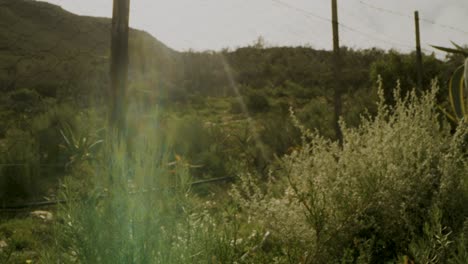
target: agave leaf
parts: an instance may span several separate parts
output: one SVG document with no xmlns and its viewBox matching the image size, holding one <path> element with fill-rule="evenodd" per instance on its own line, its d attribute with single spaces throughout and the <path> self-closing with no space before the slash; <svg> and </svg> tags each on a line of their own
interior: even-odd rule
<svg viewBox="0 0 468 264">
<path fill-rule="evenodd" d="M 76 147 L 78 144 L 79 146 L 79 141 L 77 141 L 77 140 L 70 125 L 67 123 L 65 123 L 64 128 L 65 128 L 67 133 L 69 136 L 69 140 L 71 141 L 72 145 Z"/>
<path fill-rule="evenodd" d="M 66 146 L 68 145 L 60 144 L 59 143 L 59 148 L 66 150 L 70 150 L 69 147 Z"/>
<path fill-rule="evenodd" d="M 174 162 L 170 162 L 166 165 L 170 166 L 174 166 L 177 165 L 177 161 L 172 161 Z"/>
<path fill-rule="evenodd" d="M 67 145 L 67 147 L 68 147 L 72 145 L 68 138 L 64 133 L 62 129 L 60 129 L 60 133 L 65 141 Z"/>
<path fill-rule="evenodd" d="M 96 146 L 102 143 L 103 141 L 104 140 L 99 140 L 95 142 L 89 146 L 89 148 L 90 150 L 94 148 Z"/>
<path fill-rule="evenodd" d="M 456 117 L 461 120 L 465 115 L 463 92 L 464 92 L 464 80 L 463 76 L 464 72 L 464 66 L 461 66 L 455 71 L 450 80 L 449 87 L 449 97 L 451 105 Z"/>
<path fill-rule="evenodd" d="M 466 76 L 462 75 L 462 79 L 460 81 L 459 86 L 460 102 L 463 114 L 463 118 L 468 117 L 468 114 L 466 110 L 466 105 L 465 101 L 466 97 L 465 92 L 465 77 Z"/>
<path fill-rule="evenodd" d="M 468 50 L 463 47 L 459 45 L 452 41 L 450 41 L 454 47 L 455 46 L 458 50 L 466 51 L 465 52 Z"/>
<path fill-rule="evenodd" d="M 465 55 L 463 56 L 468 57 L 468 51 L 467 51 L 463 49 L 460 50 L 460 49 L 449 48 L 440 46 L 430 45 L 434 48 L 448 53 L 458 54 Z"/>
<path fill-rule="evenodd" d="M 439 110 L 441 110 L 445 115 L 445 116 L 455 123 L 458 123 L 458 121 L 456 117 L 449 113 L 443 108 L 440 106 L 438 106 Z"/>
<path fill-rule="evenodd" d="M 196 165 L 188 164 L 188 167 L 191 168 L 202 168 L 205 166 L 203 165 Z"/>
<path fill-rule="evenodd" d="M 466 58 L 465 61 L 464 67 L 464 71 L 465 87 L 465 96 L 467 96 L 468 94 L 468 58 Z"/>
</svg>

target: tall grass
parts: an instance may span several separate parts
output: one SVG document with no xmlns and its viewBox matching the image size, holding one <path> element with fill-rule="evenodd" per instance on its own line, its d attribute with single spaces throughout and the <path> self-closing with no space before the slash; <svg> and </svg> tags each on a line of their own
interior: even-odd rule
<svg viewBox="0 0 468 264">
<path fill-rule="evenodd" d="M 205 205 L 197 200 L 191 193 L 190 186 L 191 178 L 188 172 L 188 168 L 176 154 L 171 151 L 170 141 L 155 133 L 155 127 L 160 124 L 155 116 L 145 116 L 137 132 L 131 140 L 120 141 L 109 135 L 98 161 L 76 165 L 82 168 L 74 168 L 75 173 L 64 182 L 62 190 L 62 198 L 69 200 L 59 209 L 59 223 L 56 228 L 56 248 L 44 255 L 45 262 L 85 263 L 215 263 L 220 259 L 224 262 L 234 256 L 234 250 L 229 244 L 230 235 L 223 237 L 218 230 L 222 229 L 227 235 L 232 227 L 221 227 L 216 224 L 214 218 L 209 215 Z M 76 173 L 89 172 L 86 176 Z M 131 147 L 125 142 L 131 142 Z"/>
</svg>

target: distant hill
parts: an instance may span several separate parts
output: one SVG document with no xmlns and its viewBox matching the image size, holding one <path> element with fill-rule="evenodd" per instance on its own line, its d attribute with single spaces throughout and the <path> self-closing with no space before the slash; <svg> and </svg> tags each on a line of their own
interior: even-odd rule
<svg viewBox="0 0 468 264">
<path fill-rule="evenodd" d="M 0 91 L 8 92 L 23 88 L 35 90 L 44 96 L 83 98 L 85 102 L 89 96 L 101 97 L 108 86 L 108 70 L 110 47 L 110 32 L 111 20 L 107 18 L 90 17 L 73 14 L 53 4 L 31 0 L 0 0 Z M 184 101 L 193 95 L 212 96 L 237 95 L 232 88 L 233 82 L 242 88 L 246 87 L 253 89 L 276 88 L 283 90 L 303 88 L 316 95 L 329 94 L 334 79 L 331 73 L 331 51 L 315 50 L 309 47 L 265 47 L 258 45 L 240 48 L 234 51 L 206 52 L 178 52 L 168 47 L 146 32 L 132 29 L 130 33 L 130 95 L 135 96 Z M 342 61 L 344 69 L 342 73 L 343 89 L 350 92 L 373 85 L 378 75 L 383 73 L 385 82 L 390 83 L 389 93 L 398 78 L 409 88 L 416 82 L 413 64 L 414 56 L 410 54 L 401 54 L 397 52 L 387 52 L 379 49 L 357 50 L 342 48 Z M 432 56 L 425 56 L 425 83 L 429 83 L 432 78 L 440 73 L 441 62 Z"/>
<path fill-rule="evenodd" d="M 90 17 L 75 15 L 55 5 L 49 3 L 31 0 L 0 0 L 0 89 L 5 90 L 35 86 L 50 86 L 52 82 L 56 86 L 64 86 L 68 83 L 83 80 L 104 81 L 107 77 L 108 62 L 110 51 L 110 30 L 111 20 L 107 18 Z M 178 53 L 165 45 L 144 31 L 131 29 L 130 36 L 130 77 L 135 79 L 135 72 L 165 76 L 170 76 L 171 65 L 175 63 Z"/>
</svg>

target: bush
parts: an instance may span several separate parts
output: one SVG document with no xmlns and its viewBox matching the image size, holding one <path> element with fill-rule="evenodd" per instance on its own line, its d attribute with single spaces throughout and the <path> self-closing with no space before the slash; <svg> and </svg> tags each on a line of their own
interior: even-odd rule
<svg viewBox="0 0 468 264">
<path fill-rule="evenodd" d="M 249 111 L 250 112 L 254 113 L 265 112 L 269 110 L 270 106 L 270 104 L 266 96 L 260 92 L 254 91 L 249 94 L 246 99 L 246 105 Z"/>
<path fill-rule="evenodd" d="M 60 86 L 59 84 L 53 83 L 39 83 L 34 86 L 34 90 L 39 94 L 42 96 L 47 97 L 57 97 L 57 90 L 59 90 Z"/>
<path fill-rule="evenodd" d="M 21 89 L 13 91 L 9 95 L 11 108 L 18 112 L 31 112 L 35 111 L 39 108 L 40 96 L 36 91 L 27 89 Z"/>
<path fill-rule="evenodd" d="M 282 171 L 272 174 L 271 182 L 265 190 L 248 175 L 232 190 L 232 196 L 253 222 L 270 230 L 276 242 L 280 244 L 285 255 L 278 255 L 278 263 L 335 263 L 346 259 L 350 263 L 364 259 L 366 263 L 396 261 L 398 256 L 410 255 L 410 242 L 424 235 L 424 225 L 432 217 L 433 208 L 440 208 L 440 224 L 456 238 L 462 231 L 464 222 L 467 216 L 468 191 L 467 187 L 468 163 L 463 143 L 468 132 L 468 126 L 464 123 L 453 136 L 447 123 L 440 123 L 435 101 L 436 87 L 419 98 L 413 93 L 408 97 L 402 98 L 396 93 L 396 106 L 385 106 L 381 92 L 377 116 L 373 119 L 364 117 L 360 126 L 356 128 L 348 128 L 342 123 L 344 139 L 343 148 L 337 144 L 305 129 L 295 120 L 296 125 L 302 129 L 302 148 L 283 158 Z M 416 263 L 424 261 L 413 256 Z"/>
<path fill-rule="evenodd" d="M 244 113 L 245 108 L 244 110 L 243 102 L 239 98 L 235 98 L 235 100 L 230 102 L 230 113 L 233 114 L 240 114 Z"/>
<path fill-rule="evenodd" d="M 297 117 L 303 122 L 306 127 L 316 130 L 323 136 L 328 138 L 332 138 L 336 135 L 333 129 L 333 107 L 327 102 L 326 98 L 322 97 L 317 97 L 309 100 L 309 101 L 301 110 L 297 112 Z"/>
<path fill-rule="evenodd" d="M 40 191 L 39 185 L 40 157 L 38 151 L 38 145 L 30 133 L 17 129 L 9 129 L 6 134 L 6 139 L 0 153 L 0 200 L 4 202 L 9 202 L 36 196 Z"/>
<path fill-rule="evenodd" d="M 199 118 L 192 116 L 188 116 L 178 119 L 167 119 L 168 126 L 161 133 L 167 138 L 167 142 L 172 146 L 172 150 L 187 162 L 195 166 L 189 171 L 196 177 L 223 177 L 228 176 L 227 167 L 228 151 L 230 147 L 228 144 L 228 135 L 221 124 L 206 122 Z"/>
</svg>

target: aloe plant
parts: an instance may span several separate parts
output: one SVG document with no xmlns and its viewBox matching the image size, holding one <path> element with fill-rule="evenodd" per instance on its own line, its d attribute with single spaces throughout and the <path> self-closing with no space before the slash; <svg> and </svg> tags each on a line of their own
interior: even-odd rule
<svg viewBox="0 0 468 264">
<path fill-rule="evenodd" d="M 449 53 L 456 54 L 462 54 L 465 58 L 465 63 L 456 69 L 451 78 L 449 84 L 449 100 L 454 114 L 451 114 L 442 109 L 445 114 L 454 122 L 459 123 L 463 119 L 468 119 L 468 108 L 467 104 L 468 88 L 468 49 L 462 47 L 453 42 L 452 43 L 456 48 L 449 48 L 437 46 L 432 46 L 435 48 Z"/>
<path fill-rule="evenodd" d="M 67 162 L 66 167 L 68 167 L 74 163 L 80 160 L 82 161 L 91 158 L 96 147 L 101 144 L 104 140 L 97 139 L 93 136 L 87 135 L 75 135 L 73 130 L 69 124 L 65 123 L 60 130 L 64 143 L 59 146 L 64 149 L 65 149 L 69 157 L 69 161 Z"/>
</svg>

